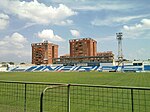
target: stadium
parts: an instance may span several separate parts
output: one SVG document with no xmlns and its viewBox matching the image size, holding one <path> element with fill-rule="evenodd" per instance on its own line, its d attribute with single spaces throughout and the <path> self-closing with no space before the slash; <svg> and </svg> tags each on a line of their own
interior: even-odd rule
<svg viewBox="0 0 150 112">
<path fill-rule="evenodd" d="M 110 51 L 102 52 L 98 52 L 96 51 L 97 47 L 97 42 L 94 40 L 90 38 L 83 38 L 79 39 L 69 40 L 70 46 L 70 54 L 65 55 L 58 58 L 58 45 L 45 41 L 42 43 L 34 43 L 30 46 L 32 46 L 32 64 L 31 64 L 11 65 L 6 63 L 5 67 L 1 67 L 0 71 L 15 72 L 45 72 L 43 71 L 52 72 L 56 71 L 67 72 L 74 72 L 78 71 L 79 72 L 83 72 L 96 71 L 101 72 L 105 71 L 110 72 L 115 72 L 119 71 L 124 72 L 146 72 L 150 71 L 150 61 L 134 61 L 124 60 L 122 54 L 122 45 L 118 44 L 120 50 L 118 52 L 118 59 L 114 59 L 114 54 Z M 123 41 L 119 39 L 118 42 L 120 43 L 119 41 Z"/>
<path fill-rule="evenodd" d="M 150 49 L 149 43 L 150 37 L 150 19 L 149 8 L 150 1 L 146 0 L 114 0 L 116 1 L 110 0 L 0 0 L 0 112 L 150 112 Z"/>
<path fill-rule="evenodd" d="M 64 66 L 60 64 L 61 65 L 18 65 L 14 67 L 10 67 L 7 71 L 8 72 L 45 72 L 43 71 L 50 72 L 55 72 L 53 71 L 59 72 L 57 71 L 62 72 L 77 72 L 75 71 L 81 72 L 85 72 L 83 71 L 88 72 L 93 71 L 104 72 L 102 71 L 107 72 L 105 71 L 110 72 L 114 72 L 120 69 L 120 66 L 116 66 L 110 63 L 102 63 L 98 66 L 84 66 L 79 64 L 78 66 Z M 126 72 L 149 72 L 150 70 L 150 64 L 146 62 L 136 61 L 132 63 L 127 63 L 123 66 L 121 66 L 123 71 Z"/>
<path fill-rule="evenodd" d="M 71 50 L 70 55 L 60 56 L 62 57 L 58 58 L 58 46 L 47 41 L 45 41 L 42 43 L 36 43 L 32 44 L 32 64 L 11 65 L 7 63 L 0 67 L 1 72 L 0 75 L 1 80 L 0 81 L 0 111 L 7 112 L 73 112 L 97 112 L 101 110 L 103 112 L 148 112 L 150 103 L 149 90 L 149 77 L 150 65 L 149 60 L 145 61 L 134 61 L 124 60 L 121 54 L 116 61 L 114 58 L 114 54 L 110 51 L 97 53 L 95 49 L 96 49 L 96 41 L 90 38 L 84 38 L 77 40 L 71 40 L 70 43 L 74 45 L 73 51 Z M 87 52 L 83 51 L 86 45 L 82 45 L 87 41 L 88 45 L 91 41 L 91 46 L 88 51 L 93 51 L 91 54 Z M 72 48 L 71 44 L 69 48 Z"/>
</svg>

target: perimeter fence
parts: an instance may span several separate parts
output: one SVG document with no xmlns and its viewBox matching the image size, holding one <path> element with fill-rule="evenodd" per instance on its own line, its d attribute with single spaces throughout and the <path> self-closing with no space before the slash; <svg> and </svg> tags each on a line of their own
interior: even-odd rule
<svg viewBox="0 0 150 112">
<path fill-rule="evenodd" d="M 150 88 L 140 87 L 130 87 L 110 86 L 96 85 L 74 84 L 55 84 L 43 83 L 23 82 L 1 81 L 0 82 L 0 112 L 149 112 L 150 110 Z"/>
</svg>

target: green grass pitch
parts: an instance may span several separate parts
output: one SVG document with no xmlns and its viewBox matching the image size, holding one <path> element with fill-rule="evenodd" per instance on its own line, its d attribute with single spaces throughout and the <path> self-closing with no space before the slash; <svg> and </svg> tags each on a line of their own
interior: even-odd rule
<svg viewBox="0 0 150 112">
<path fill-rule="evenodd" d="M 150 87 L 150 72 L 140 73 L 121 73 L 109 72 L 111 73 L 105 72 L 0 72 L 0 80 L 7 81 L 11 81 L 34 82 L 45 82 L 52 83 L 79 84 L 102 85 L 119 86 L 142 87 Z M 122 89 L 100 88 L 78 87 L 72 87 L 70 92 L 71 96 L 71 112 L 127 112 L 132 112 L 131 99 L 131 90 Z M 25 97 L 24 84 L 17 84 L 9 83 L 11 84 L 4 83 L 0 83 L 0 112 L 23 112 L 25 104 L 26 104 L 26 108 L 26 112 L 39 112 L 40 105 L 40 95 L 43 89 L 48 86 L 44 85 L 32 85 L 28 84 L 26 91 L 26 103 L 25 102 Z M 66 103 L 67 105 L 67 89 L 65 86 L 64 88 L 60 88 L 47 91 L 45 95 L 44 106 L 44 112 L 66 112 L 67 108 Z M 150 108 L 150 91 L 143 91 L 133 90 L 134 100 L 134 108 L 135 112 L 149 112 Z"/>
<path fill-rule="evenodd" d="M 145 87 L 150 87 L 150 72 L 144 73 L 111 73 L 103 72 L 1 72 L 0 75 L 0 80 L 15 81 L 40 82 L 58 83 L 67 83 L 84 84 L 88 84 L 101 85 L 105 85 L 122 86 L 128 86 Z"/>
</svg>

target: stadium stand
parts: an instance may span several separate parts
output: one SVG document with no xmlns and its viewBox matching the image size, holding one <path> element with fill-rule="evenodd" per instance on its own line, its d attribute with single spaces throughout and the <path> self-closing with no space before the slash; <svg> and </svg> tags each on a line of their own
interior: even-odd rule
<svg viewBox="0 0 150 112">
<path fill-rule="evenodd" d="M 17 67 L 11 69 L 10 71 L 12 71 L 12 72 L 17 70 L 18 67 L 19 69 L 18 65 Z"/>
<path fill-rule="evenodd" d="M 63 66 L 58 70 L 67 71 L 71 71 L 71 68 L 74 68 L 71 66 Z"/>
<path fill-rule="evenodd" d="M 32 66 L 30 67 L 25 70 L 26 72 L 30 72 L 34 70 L 37 66 Z"/>
<path fill-rule="evenodd" d="M 59 66 L 61 65 L 55 66 L 41 65 L 35 66 L 18 66 L 10 68 L 9 71 L 14 72 L 24 71 L 25 72 L 43 71 L 80 71 L 78 72 L 83 71 L 100 71 L 98 72 L 106 71 L 110 72 L 114 71 L 118 71 L 118 69 L 122 67 L 122 70 L 125 72 L 135 72 L 150 71 L 150 67 L 149 63 L 148 65 L 135 65 L 137 66 L 132 65 L 116 66 L 110 65 L 106 65 L 102 64 L 104 65 L 94 66 L 61 66 L 63 65 Z"/>
<path fill-rule="evenodd" d="M 49 66 L 45 66 L 45 68 L 41 71 L 53 71 L 53 69 Z"/>
<path fill-rule="evenodd" d="M 36 71 L 42 71 L 43 68 L 45 68 L 45 66 L 39 66 L 35 69 L 33 70 Z"/>
<path fill-rule="evenodd" d="M 125 67 L 124 65 L 123 71 L 126 72 L 140 72 L 144 69 L 143 68 L 142 66 L 136 66 L 126 65 Z"/>
<path fill-rule="evenodd" d="M 119 66 L 102 66 L 102 71 L 116 71 L 118 67 Z"/>
<path fill-rule="evenodd" d="M 144 65 L 144 71 L 150 71 L 150 65 Z"/>
<path fill-rule="evenodd" d="M 61 67 L 64 67 L 62 66 L 55 66 L 57 67 L 52 67 L 54 71 L 59 71 Z"/>
</svg>

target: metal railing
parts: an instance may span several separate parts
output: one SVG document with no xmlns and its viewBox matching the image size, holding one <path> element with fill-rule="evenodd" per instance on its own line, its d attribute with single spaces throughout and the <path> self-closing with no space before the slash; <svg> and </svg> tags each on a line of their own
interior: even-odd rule
<svg viewBox="0 0 150 112">
<path fill-rule="evenodd" d="M 44 107 L 43 102 L 43 98 L 47 90 L 48 91 L 50 89 L 55 89 L 59 88 L 60 89 L 62 87 L 67 87 L 66 101 L 65 99 L 65 101 L 61 102 L 64 103 L 61 105 L 66 104 L 66 102 L 67 100 L 67 104 L 68 105 L 62 106 L 66 108 L 62 109 L 62 111 L 65 110 L 66 112 L 70 112 L 70 84 L 63 84 L 61 85 L 53 86 L 49 86 L 44 89 L 41 94 L 40 101 L 40 112 L 43 112 L 43 105 Z M 58 110 L 57 111 L 59 110 L 59 112 L 61 111 L 59 109 L 61 108 L 59 107 L 54 109 L 56 110 L 54 111 Z M 61 95 L 57 96 L 59 97 L 59 100 L 62 99 Z M 52 109 L 51 107 L 49 111 L 52 111 Z M 62 94 L 62 92 L 60 93 L 61 94 Z M 58 94 L 58 93 L 54 93 L 57 94 Z M 50 100 L 51 102 L 51 99 Z"/>
<path fill-rule="evenodd" d="M 44 88 L 51 85 L 61 85 L 59 84 L 55 84 L 43 83 L 37 82 L 39 83 L 33 82 L 26 82 L 8 81 L 0 81 L 0 112 L 39 112 L 40 110 L 40 95 Z"/>
<path fill-rule="evenodd" d="M 44 83 L 22 82 L 12 82 L 0 81 L 0 112 L 149 112 L 150 110 L 150 88 L 138 87 L 130 87 L 110 86 L 89 85 L 81 84 L 54 84 Z"/>
</svg>

